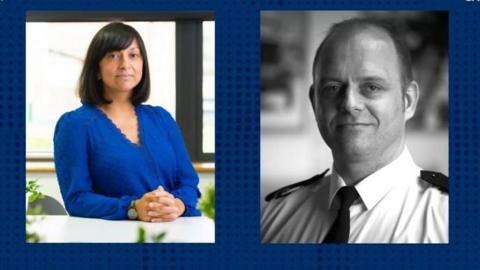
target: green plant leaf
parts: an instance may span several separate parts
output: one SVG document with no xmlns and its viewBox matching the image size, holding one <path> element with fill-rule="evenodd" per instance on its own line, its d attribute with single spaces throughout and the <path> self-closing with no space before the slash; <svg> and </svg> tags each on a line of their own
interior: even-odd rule
<svg viewBox="0 0 480 270">
<path fill-rule="evenodd" d="M 163 241 L 166 235 L 166 232 L 161 232 L 157 234 L 153 234 L 147 235 L 147 233 L 144 227 L 143 226 L 139 226 L 137 230 L 137 238 L 136 242 L 139 243 L 146 243 L 147 241 L 147 237 L 151 242 L 155 243 L 159 243 Z"/>
<path fill-rule="evenodd" d="M 139 226 L 137 230 L 137 238 L 136 242 L 139 243 L 145 243 L 146 241 L 146 233 L 145 229 L 141 226 Z"/>
<path fill-rule="evenodd" d="M 29 194 L 28 197 L 28 202 L 31 203 L 39 199 L 43 199 L 45 197 L 43 193 L 39 191 L 40 185 L 37 183 L 38 179 L 36 180 L 28 180 L 26 186 L 26 193 Z"/>
<path fill-rule="evenodd" d="M 151 236 L 152 242 L 157 243 L 163 242 L 164 239 L 166 235 L 166 232 L 162 232 L 160 233 L 159 233 L 155 235 L 155 234 Z"/>
<path fill-rule="evenodd" d="M 28 180 L 26 184 L 26 193 L 28 196 L 28 203 L 30 204 L 36 201 L 45 197 L 44 194 L 39 191 L 40 185 L 36 182 L 39 180 Z M 35 232 L 30 232 L 31 226 L 37 219 L 29 219 L 27 216 L 26 223 L 26 241 L 29 243 L 37 243 L 41 241 L 41 237 Z M 27 215 L 39 215 L 43 213 L 41 205 L 36 205 L 34 208 L 29 207 L 26 212 Z"/>
<path fill-rule="evenodd" d="M 26 242 L 29 243 L 38 243 L 42 240 L 39 234 L 31 231 L 31 225 L 38 220 L 35 218 L 27 217 L 26 220 Z"/>
<path fill-rule="evenodd" d="M 201 210 L 203 214 L 213 220 L 215 219 L 215 189 L 213 183 L 210 183 L 205 189 L 202 198 L 199 202 L 198 206 L 200 210 Z"/>
</svg>

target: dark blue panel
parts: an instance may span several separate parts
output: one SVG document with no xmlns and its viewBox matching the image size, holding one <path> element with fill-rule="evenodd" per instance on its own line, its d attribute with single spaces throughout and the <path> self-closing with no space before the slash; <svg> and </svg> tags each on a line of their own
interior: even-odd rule
<svg viewBox="0 0 480 270">
<path fill-rule="evenodd" d="M 262 1 L 198 0 L 184 1 L 94 0 L 0 0 L 0 139 L 0 243 L 1 269 L 115 269 L 312 269 L 478 269 L 480 264 L 479 225 L 479 152 L 480 116 L 478 112 L 480 103 L 478 83 L 480 75 L 478 38 L 480 33 L 480 2 L 424 0 L 385 1 L 379 0 L 327 0 L 323 1 L 269 0 Z M 450 209 L 450 245 L 259 245 L 260 184 L 259 55 L 259 13 L 261 9 L 270 10 L 338 9 L 407 10 L 449 10 L 450 18 Z M 216 23 L 216 193 L 217 200 L 216 244 L 157 244 L 142 245 L 130 244 L 25 244 L 24 192 L 25 170 L 25 14 L 26 10 L 214 10 Z"/>
</svg>

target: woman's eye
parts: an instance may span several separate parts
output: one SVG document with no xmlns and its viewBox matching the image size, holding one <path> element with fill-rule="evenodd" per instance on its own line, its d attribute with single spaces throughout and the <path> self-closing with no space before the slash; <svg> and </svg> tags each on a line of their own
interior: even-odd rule
<svg viewBox="0 0 480 270">
<path fill-rule="evenodd" d="M 113 59 L 118 59 L 119 57 L 120 56 L 116 53 L 111 53 L 107 55 L 108 58 Z"/>
<path fill-rule="evenodd" d="M 129 55 L 131 56 L 129 57 L 134 58 L 138 58 L 139 56 L 139 54 L 133 53 Z"/>
</svg>

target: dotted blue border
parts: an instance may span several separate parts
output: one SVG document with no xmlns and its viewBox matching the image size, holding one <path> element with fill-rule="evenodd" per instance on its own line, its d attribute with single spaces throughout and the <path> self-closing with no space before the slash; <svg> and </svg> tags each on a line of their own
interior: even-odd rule
<svg viewBox="0 0 480 270">
<path fill-rule="evenodd" d="M 463 1 L 413 0 L 396 1 L 370 0 L 327 0 L 323 1 L 271 0 L 260 1 L 204 0 L 169 1 L 113 0 L 103 1 L 83 0 L 0 0 L 0 137 L 2 141 L 0 147 L 0 269 L 81 269 L 85 268 L 110 269 L 312 269 L 478 269 L 480 255 L 479 240 L 479 179 L 478 137 L 480 133 L 478 107 L 480 100 L 477 87 L 480 74 L 478 43 L 480 28 L 480 3 Z M 263 245 L 259 243 L 259 190 L 260 150 L 259 129 L 259 10 L 449 10 L 450 18 L 450 154 L 450 245 Z M 216 23 L 216 183 L 217 194 L 216 244 L 152 244 L 148 245 L 126 244 L 25 244 L 24 216 L 25 146 L 25 14 L 26 10 L 214 10 Z"/>
</svg>

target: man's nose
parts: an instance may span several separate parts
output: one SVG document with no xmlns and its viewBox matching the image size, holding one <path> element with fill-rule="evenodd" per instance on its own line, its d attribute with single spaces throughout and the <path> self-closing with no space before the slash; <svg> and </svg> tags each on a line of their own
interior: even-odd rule
<svg viewBox="0 0 480 270">
<path fill-rule="evenodd" d="M 364 106 L 362 97 L 360 92 L 357 86 L 355 85 L 349 84 L 344 90 L 342 95 L 340 95 L 339 108 L 340 111 L 345 112 L 352 113 L 356 113 L 362 111 Z"/>
</svg>

